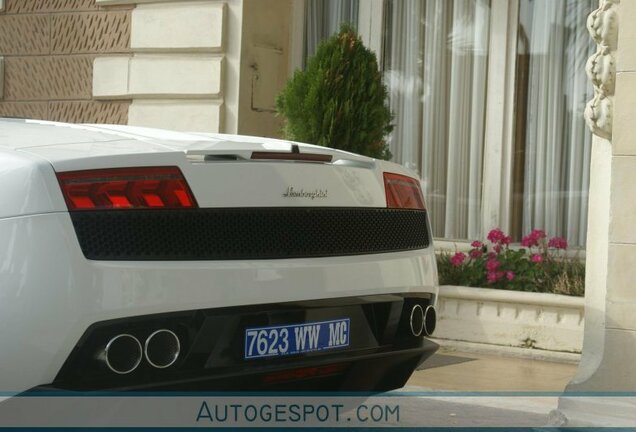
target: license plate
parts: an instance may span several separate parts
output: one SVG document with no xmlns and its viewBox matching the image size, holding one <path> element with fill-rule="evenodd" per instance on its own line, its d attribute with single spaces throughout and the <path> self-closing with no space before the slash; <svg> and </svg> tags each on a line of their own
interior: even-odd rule
<svg viewBox="0 0 636 432">
<path fill-rule="evenodd" d="M 255 328 L 249 328 L 245 330 L 245 349 L 244 353 L 245 359 L 272 357 L 335 349 L 349 346 L 350 340 L 350 318 L 336 320 Z"/>
</svg>

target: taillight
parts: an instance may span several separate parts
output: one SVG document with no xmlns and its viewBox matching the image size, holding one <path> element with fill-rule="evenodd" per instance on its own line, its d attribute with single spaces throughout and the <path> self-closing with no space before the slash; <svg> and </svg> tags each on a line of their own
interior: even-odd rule
<svg viewBox="0 0 636 432">
<path fill-rule="evenodd" d="M 197 204 L 182 173 L 178 167 L 139 167 L 137 168 L 121 168 L 78 171 L 57 173 L 58 180 L 68 207 L 70 211 L 89 210 L 188 208 L 196 208 Z"/>
<path fill-rule="evenodd" d="M 393 173 L 384 173 L 384 180 L 387 204 L 387 208 L 394 208 L 417 209 L 425 210 L 425 204 L 419 181 L 410 177 Z"/>
</svg>

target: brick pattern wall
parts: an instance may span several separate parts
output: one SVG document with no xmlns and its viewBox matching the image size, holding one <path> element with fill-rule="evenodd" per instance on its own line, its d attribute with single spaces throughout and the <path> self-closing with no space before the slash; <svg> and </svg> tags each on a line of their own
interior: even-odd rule
<svg viewBox="0 0 636 432">
<path fill-rule="evenodd" d="M 130 53 L 131 6 L 105 7 L 96 5 L 95 0 L 5 0 L 5 11 L 0 14 L 0 56 L 4 57 L 4 96 L 0 102 L 0 116 L 10 116 L 71 122 L 127 124 L 129 101 L 121 100 L 98 101 L 92 98 L 93 62 L 96 56 Z"/>
</svg>

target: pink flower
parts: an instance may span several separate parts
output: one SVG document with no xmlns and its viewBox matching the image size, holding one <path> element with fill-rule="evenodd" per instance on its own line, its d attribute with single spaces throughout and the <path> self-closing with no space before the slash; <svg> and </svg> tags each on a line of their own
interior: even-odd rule
<svg viewBox="0 0 636 432">
<path fill-rule="evenodd" d="M 536 229 L 532 231 L 531 234 L 533 236 L 538 240 L 542 239 L 546 237 L 546 235 L 545 231 Z"/>
<path fill-rule="evenodd" d="M 488 283 L 494 283 L 498 281 L 502 278 L 504 277 L 505 273 L 502 271 L 497 272 L 495 271 L 489 271 L 487 274 L 487 279 Z"/>
<path fill-rule="evenodd" d="M 494 243 L 498 243 L 506 237 L 504 233 L 499 228 L 495 228 L 497 229 L 494 229 L 489 232 L 487 237 L 490 242 Z"/>
<path fill-rule="evenodd" d="M 546 237 L 545 231 L 541 230 L 533 230 L 528 236 L 524 236 L 522 239 L 521 244 L 525 247 L 529 247 L 538 246 L 540 240 Z"/>
<path fill-rule="evenodd" d="M 476 240 L 472 242 L 471 245 L 473 248 L 480 249 L 483 247 L 483 243 L 479 241 Z"/>
<path fill-rule="evenodd" d="M 501 264 L 498 260 L 494 259 L 489 259 L 486 263 L 485 267 L 489 272 L 493 272 L 497 270 Z"/>
<path fill-rule="evenodd" d="M 467 256 L 462 252 L 457 252 L 454 256 L 450 258 L 450 263 L 454 266 L 459 266 L 463 264 Z"/>
<path fill-rule="evenodd" d="M 530 260 L 534 263 L 540 263 L 543 261 L 543 257 L 539 254 L 533 254 L 532 256 L 531 254 Z"/>
<path fill-rule="evenodd" d="M 500 254 L 502 250 L 502 246 L 500 244 L 496 244 L 493 248 L 493 250 L 494 250 L 496 254 Z"/>
<path fill-rule="evenodd" d="M 479 249 L 472 249 L 469 253 L 470 257 L 476 259 L 480 258 L 483 254 L 483 252 Z"/>
<path fill-rule="evenodd" d="M 555 237 L 550 239 L 548 243 L 548 247 L 558 249 L 563 249 L 563 250 L 567 249 L 568 245 L 567 240 L 563 238 L 559 237 Z"/>
<path fill-rule="evenodd" d="M 507 271 L 506 274 L 506 279 L 507 277 L 508 281 L 512 281 L 513 280 L 515 276 L 514 272 L 510 271 Z"/>
<path fill-rule="evenodd" d="M 487 273 L 487 282 L 489 283 L 493 283 L 497 282 L 497 273 L 491 271 Z"/>
<path fill-rule="evenodd" d="M 512 242 L 512 238 L 509 236 L 505 236 L 501 241 L 502 244 L 504 245 L 508 245 Z"/>
</svg>

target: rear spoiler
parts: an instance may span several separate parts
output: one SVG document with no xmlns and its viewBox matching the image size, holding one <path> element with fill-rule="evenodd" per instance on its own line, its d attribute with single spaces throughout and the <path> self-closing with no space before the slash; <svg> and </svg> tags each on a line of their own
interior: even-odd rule
<svg viewBox="0 0 636 432">
<path fill-rule="evenodd" d="M 201 141 L 185 151 L 187 159 L 193 163 L 245 161 L 273 161 L 330 164 L 337 165 L 354 166 L 371 169 L 376 168 L 375 160 L 370 158 L 346 152 L 338 151 L 318 146 L 300 145 L 295 143 L 281 142 L 265 142 L 261 143 L 255 142 L 221 141 L 213 142 Z"/>
</svg>

